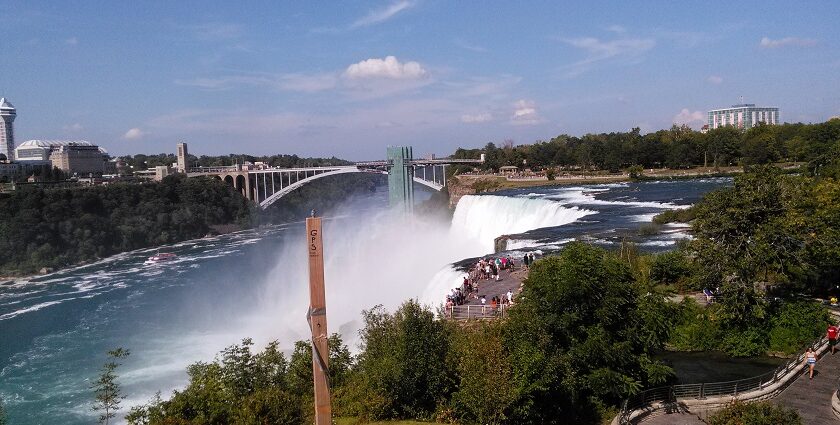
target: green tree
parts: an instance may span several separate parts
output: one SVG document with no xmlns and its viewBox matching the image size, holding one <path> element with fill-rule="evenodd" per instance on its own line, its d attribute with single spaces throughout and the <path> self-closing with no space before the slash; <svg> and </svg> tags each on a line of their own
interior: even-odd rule
<svg viewBox="0 0 840 425">
<path fill-rule="evenodd" d="M 370 419 L 411 418 L 430 420 L 440 400 L 448 398 L 454 387 L 452 366 L 447 360 L 450 344 L 451 323 L 435 319 L 433 313 L 412 300 L 405 302 L 394 314 L 389 314 L 380 306 L 363 312 L 365 325 L 361 332 L 362 349 L 357 362 L 355 380 L 350 384 L 357 413 Z"/>
<path fill-rule="evenodd" d="M 542 259 L 533 265 L 525 282 L 520 302 L 512 309 L 504 330 L 505 346 L 509 354 L 516 399 L 509 414 L 513 423 L 590 423 L 598 421 L 608 405 L 616 405 L 625 397 L 635 393 L 648 385 L 661 385 L 673 373 L 668 367 L 650 360 L 649 353 L 664 346 L 672 315 L 662 296 L 649 287 L 637 284 L 627 263 L 602 249 L 581 243 L 571 243 L 558 256 Z"/>
<path fill-rule="evenodd" d="M 130 353 L 122 347 L 108 352 L 109 361 L 104 364 L 97 380 L 93 383 L 92 388 L 94 391 L 96 401 L 91 409 L 97 412 L 101 412 L 99 415 L 99 423 L 103 423 L 108 424 L 110 419 L 115 417 L 115 411 L 119 409 L 120 402 L 125 398 L 117 381 L 116 369 L 122 364 L 116 361 L 126 358 Z"/>
<path fill-rule="evenodd" d="M 513 371 L 509 363 L 502 334 L 504 326 L 499 322 L 489 322 L 462 329 L 454 335 L 453 354 L 456 360 L 457 374 L 460 380 L 451 402 L 455 416 L 466 423 L 497 424 L 507 423 L 510 410 L 515 399 L 515 393 L 512 383 Z"/>
</svg>

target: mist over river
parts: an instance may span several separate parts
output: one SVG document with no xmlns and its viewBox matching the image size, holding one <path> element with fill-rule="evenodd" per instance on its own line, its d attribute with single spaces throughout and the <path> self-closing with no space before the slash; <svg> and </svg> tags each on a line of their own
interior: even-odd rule
<svg viewBox="0 0 840 425">
<path fill-rule="evenodd" d="M 175 261 L 146 267 L 142 262 L 158 249 L 131 251 L 92 264 L 0 286 L 0 392 L 10 424 L 88 424 L 95 421 L 91 383 L 105 359 L 106 351 L 120 346 L 132 351 L 117 372 L 126 398 L 120 413 L 148 400 L 160 389 L 164 397 L 187 382 L 186 365 L 201 360 L 211 360 L 220 349 L 251 336 L 259 346 L 276 338 L 285 349 L 306 336 L 305 314 L 308 298 L 304 226 L 302 222 L 196 240 L 160 248 L 178 255 Z M 731 183 L 729 178 L 520 189 L 461 198 L 450 223 L 418 217 L 408 220 L 387 211 L 386 188 L 349 203 L 326 219 L 324 232 L 329 330 L 342 333 L 350 348 L 356 348 L 360 311 L 381 303 L 391 310 L 410 297 L 430 305 L 438 304 L 460 276 L 452 263 L 492 253 L 494 237 L 504 234 L 513 235 L 507 247 L 520 257 L 523 250 L 552 251 L 575 239 L 610 247 L 628 238 L 647 250 L 671 249 L 678 239 L 687 237 L 685 226 L 666 226 L 663 233 L 643 238 L 636 235 L 639 226 L 666 209 L 687 207 L 708 191 Z"/>
</svg>

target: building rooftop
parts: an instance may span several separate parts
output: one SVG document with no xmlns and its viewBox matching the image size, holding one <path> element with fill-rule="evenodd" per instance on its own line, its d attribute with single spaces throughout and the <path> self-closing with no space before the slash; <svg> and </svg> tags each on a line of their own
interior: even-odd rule
<svg viewBox="0 0 840 425">
<path fill-rule="evenodd" d="M 20 148 L 24 149 L 29 148 L 56 148 L 66 146 L 86 146 L 97 147 L 103 154 L 108 152 L 103 148 L 83 140 L 74 141 L 56 140 L 27 140 L 16 147 L 16 149 Z"/>
<path fill-rule="evenodd" d="M 14 111 L 15 107 L 7 100 L 3 97 L 4 98 L 0 98 L 0 110 L 10 110 Z"/>
</svg>

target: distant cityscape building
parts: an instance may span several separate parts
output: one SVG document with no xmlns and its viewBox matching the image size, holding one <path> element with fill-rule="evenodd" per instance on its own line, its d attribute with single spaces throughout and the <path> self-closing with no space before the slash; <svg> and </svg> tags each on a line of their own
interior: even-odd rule
<svg viewBox="0 0 840 425">
<path fill-rule="evenodd" d="M 107 151 L 86 141 L 59 141 L 29 140 L 24 142 L 15 149 L 15 156 L 18 161 L 24 163 L 33 163 L 48 164 L 68 173 L 85 174 L 101 174 L 106 171 L 106 163 L 108 159 Z"/>
<path fill-rule="evenodd" d="M 14 151 L 15 147 L 14 138 L 13 123 L 16 117 L 16 110 L 14 106 L 4 98 L 0 98 L 0 154 L 4 154 L 9 161 L 14 160 Z"/>
<path fill-rule="evenodd" d="M 188 151 L 186 143 L 182 142 L 177 144 L 177 172 L 181 173 L 185 173 L 189 171 L 187 161 Z"/>
<path fill-rule="evenodd" d="M 703 128 L 714 129 L 726 126 L 732 126 L 742 129 L 748 129 L 754 127 L 759 123 L 763 123 L 773 125 L 779 124 L 779 108 L 775 107 L 756 107 L 755 104 L 736 104 L 729 108 L 717 109 L 708 112 L 707 127 Z"/>
</svg>

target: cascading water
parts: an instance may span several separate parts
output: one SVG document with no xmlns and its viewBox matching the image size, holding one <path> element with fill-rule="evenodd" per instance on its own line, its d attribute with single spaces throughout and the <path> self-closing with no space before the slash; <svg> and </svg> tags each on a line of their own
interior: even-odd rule
<svg viewBox="0 0 840 425">
<path fill-rule="evenodd" d="M 562 203 L 545 199 L 538 199 L 527 197 L 518 197 L 483 195 L 467 195 L 460 199 L 455 211 L 452 222 L 452 232 L 458 237 L 463 237 L 475 239 L 480 243 L 485 253 L 492 252 L 494 239 L 500 235 L 520 233 L 540 228 L 561 226 L 571 223 L 597 212 L 575 207 L 566 207 Z"/>
</svg>

